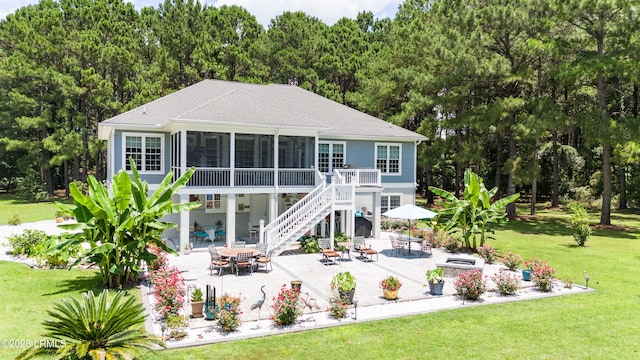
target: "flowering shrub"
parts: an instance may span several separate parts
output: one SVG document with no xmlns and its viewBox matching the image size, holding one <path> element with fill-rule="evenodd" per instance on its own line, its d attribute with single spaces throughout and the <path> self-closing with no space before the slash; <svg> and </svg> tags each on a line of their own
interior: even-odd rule
<svg viewBox="0 0 640 360">
<path fill-rule="evenodd" d="M 478 248 L 478 253 L 480 254 L 487 264 L 491 264 L 494 263 L 497 257 L 497 251 L 489 244 L 484 244 Z"/>
<path fill-rule="evenodd" d="M 523 260 L 521 256 L 517 254 L 507 251 L 505 251 L 502 256 L 502 259 L 503 263 L 509 270 L 514 271 L 519 267 Z"/>
<path fill-rule="evenodd" d="M 152 292 L 156 301 L 155 308 L 164 319 L 169 314 L 177 315 L 179 311 L 183 306 L 186 293 L 183 277 L 177 267 L 163 267 L 151 272 L 149 278 L 153 285 Z"/>
<path fill-rule="evenodd" d="M 543 265 L 546 261 L 539 259 L 538 258 L 534 256 L 529 260 L 524 263 L 526 268 L 529 270 L 534 271 L 534 269 Z"/>
<path fill-rule="evenodd" d="M 288 325 L 294 323 L 298 316 L 302 315 L 302 305 L 299 300 L 300 294 L 298 290 L 286 288 L 286 284 L 283 284 L 277 296 L 273 298 L 273 303 L 271 306 L 273 312 L 270 318 L 272 320 L 278 325 Z"/>
<path fill-rule="evenodd" d="M 446 250 L 452 253 L 456 253 L 462 249 L 462 244 L 459 240 L 458 238 L 450 237 L 449 236 L 443 245 Z"/>
<path fill-rule="evenodd" d="M 223 331 L 228 332 L 235 331 L 240 323 L 240 315 L 243 313 L 240 309 L 241 298 L 237 297 L 233 297 L 225 293 L 218 301 L 218 305 L 220 310 L 218 313 L 218 322 L 221 327 Z"/>
<path fill-rule="evenodd" d="M 503 295 L 514 295 L 518 288 L 519 283 L 519 279 L 516 275 L 500 271 L 500 272 L 494 275 L 491 279 L 497 286 L 498 292 Z"/>
<path fill-rule="evenodd" d="M 148 246 L 148 251 L 152 254 L 156 256 L 156 259 L 151 260 L 147 261 L 147 266 L 150 272 L 151 271 L 160 269 L 164 267 L 168 264 L 167 252 L 152 244 Z"/>
<path fill-rule="evenodd" d="M 439 248 L 444 247 L 444 246 L 449 240 L 450 236 L 446 234 L 446 232 L 439 230 L 434 230 L 433 234 L 430 239 L 431 244 L 432 248 Z"/>
<path fill-rule="evenodd" d="M 379 286 L 383 289 L 389 290 L 390 291 L 396 291 L 400 289 L 402 285 L 402 284 L 397 277 L 392 276 L 388 276 L 388 277 L 382 280 L 379 284 Z"/>
<path fill-rule="evenodd" d="M 486 283 L 484 279 L 480 270 L 472 270 L 463 273 L 458 276 L 455 281 L 454 284 L 458 295 L 468 300 L 477 300 L 486 290 Z"/>
<path fill-rule="evenodd" d="M 330 300 L 330 305 L 328 309 L 327 309 L 332 317 L 339 319 L 344 318 L 346 315 L 348 307 L 348 305 L 342 298 L 338 297 L 332 297 Z"/>
<path fill-rule="evenodd" d="M 531 279 L 534 284 L 543 292 L 548 292 L 552 290 L 554 286 L 554 278 L 556 274 L 556 270 L 548 265 L 547 260 L 540 260 L 533 264 Z"/>
</svg>

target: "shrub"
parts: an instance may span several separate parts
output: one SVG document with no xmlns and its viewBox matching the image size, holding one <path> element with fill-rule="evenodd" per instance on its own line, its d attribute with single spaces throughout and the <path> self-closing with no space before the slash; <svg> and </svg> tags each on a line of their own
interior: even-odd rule
<svg viewBox="0 0 640 360">
<path fill-rule="evenodd" d="M 514 295 L 518 288 L 520 279 L 515 275 L 500 271 L 500 272 L 494 275 L 491 279 L 496 285 L 499 293 L 503 295 Z"/>
<path fill-rule="evenodd" d="M 480 270 L 473 270 L 462 273 L 455 279 L 454 285 L 458 295 L 468 300 L 477 300 L 486 290 L 486 282 Z"/>
<path fill-rule="evenodd" d="M 330 304 L 328 310 L 331 316 L 337 319 L 341 319 L 345 317 L 348 309 L 348 305 L 341 297 L 337 296 L 331 298 L 329 302 Z"/>
<path fill-rule="evenodd" d="M 38 173 L 32 169 L 28 169 L 26 176 L 22 178 L 17 181 L 16 192 L 21 196 L 31 202 L 37 201 L 38 202 L 45 201 L 49 200 L 49 196 L 46 190 L 46 185 L 42 181 Z"/>
<path fill-rule="evenodd" d="M 233 297 L 225 293 L 219 300 L 219 306 L 220 310 L 218 314 L 218 322 L 221 327 L 223 331 L 228 332 L 235 331 L 240 324 L 240 317 L 242 313 L 240 307 L 241 299 L 238 297 Z"/>
<path fill-rule="evenodd" d="M 462 244 L 460 240 L 457 238 L 452 237 L 448 237 L 446 241 L 443 245 L 446 250 L 452 253 L 457 253 L 462 248 Z"/>
<path fill-rule="evenodd" d="M 521 256 L 517 254 L 507 251 L 505 251 L 502 256 L 503 263 L 509 270 L 514 271 L 521 265 L 523 260 Z"/>
<path fill-rule="evenodd" d="M 489 244 L 484 244 L 478 248 L 478 253 L 480 254 L 487 264 L 493 264 L 495 261 L 497 257 L 497 251 Z"/>
<path fill-rule="evenodd" d="M 186 328 L 187 328 L 189 321 L 187 316 L 180 315 L 174 314 L 168 314 L 166 318 L 166 325 L 169 332 L 170 337 L 176 340 L 181 339 L 187 336 Z"/>
<path fill-rule="evenodd" d="M 285 284 L 283 284 L 277 296 L 273 298 L 273 303 L 271 306 L 273 312 L 270 318 L 272 320 L 278 325 L 288 325 L 294 323 L 297 318 L 302 314 L 302 305 L 299 301 L 299 290 L 287 289 Z"/>
<path fill-rule="evenodd" d="M 532 264 L 532 271 L 531 280 L 540 290 L 544 292 L 548 292 L 552 290 L 554 286 L 554 281 L 553 279 L 556 273 L 555 269 L 549 266 L 546 260 L 540 260 Z"/>
<path fill-rule="evenodd" d="M 17 214 L 14 214 L 9 218 L 8 223 L 10 225 L 20 225 L 22 222 L 20 218 L 19 214 L 15 213 Z"/>
<path fill-rule="evenodd" d="M 77 258 L 82 251 L 81 245 L 72 245 L 59 249 L 58 246 L 65 240 L 59 236 L 45 236 L 44 240 L 40 242 L 33 247 L 33 251 L 31 255 L 36 257 L 39 263 L 43 261 L 50 267 L 65 267 L 68 265 L 70 258 Z"/>
<path fill-rule="evenodd" d="M 300 238 L 300 249 L 305 253 L 315 253 L 319 252 L 319 248 L 317 240 L 315 237 L 305 236 L 304 236 Z"/>
<path fill-rule="evenodd" d="M 13 254 L 20 255 L 24 254 L 30 256 L 35 254 L 36 250 L 36 246 L 45 241 L 49 237 L 44 231 L 38 230 L 32 230 L 28 229 L 23 231 L 23 233 L 11 236 L 8 239 L 9 244 L 13 247 Z"/>
<path fill-rule="evenodd" d="M 584 246 L 591 234 L 591 228 L 589 227 L 588 216 L 587 212 L 583 207 L 579 205 L 574 203 L 569 205 L 569 207 L 573 213 L 571 220 L 571 228 L 574 239 L 579 246 Z"/>
<path fill-rule="evenodd" d="M 445 232 L 443 231 L 434 231 L 433 235 L 430 240 L 432 248 L 440 248 L 445 246 L 449 241 L 450 236 Z"/>
<path fill-rule="evenodd" d="M 159 312 L 164 319 L 170 314 L 177 314 L 182 307 L 185 299 L 186 292 L 183 278 L 177 267 L 172 267 L 164 267 L 154 270 L 150 274 L 150 280 L 154 285 L 152 291 L 156 301 L 155 310 Z"/>
</svg>

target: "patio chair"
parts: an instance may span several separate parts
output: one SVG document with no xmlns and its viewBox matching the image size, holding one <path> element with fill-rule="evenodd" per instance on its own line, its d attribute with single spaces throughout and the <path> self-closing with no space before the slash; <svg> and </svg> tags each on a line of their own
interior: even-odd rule
<svg viewBox="0 0 640 360">
<path fill-rule="evenodd" d="M 271 259 L 273 251 L 274 250 L 269 250 L 266 255 L 259 255 L 255 260 L 256 267 L 256 271 L 258 271 L 262 265 L 268 273 L 269 272 L 273 269 L 272 268 Z"/>
<path fill-rule="evenodd" d="M 426 240 L 425 240 L 421 242 L 420 243 L 420 250 L 426 255 L 430 255 L 432 254 L 432 250 L 430 242 Z M 419 255 L 422 256 L 422 255 L 423 254 Z"/>
<path fill-rule="evenodd" d="M 203 231 L 195 231 L 194 229 L 194 234 L 196 244 L 198 240 L 202 240 L 204 242 L 209 240 L 209 235 L 207 232 Z"/>
<path fill-rule="evenodd" d="M 321 261 L 326 265 L 330 262 L 333 263 L 337 260 L 341 259 L 341 255 L 330 247 L 330 243 L 331 239 L 329 238 L 318 238 L 318 244 L 322 257 Z"/>
<path fill-rule="evenodd" d="M 209 270 L 210 268 L 210 275 L 212 275 L 213 271 L 213 270 L 217 269 L 218 271 L 218 276 L 221 276 L 225 268 L 231 268 L 231 263 L 227 260 L 223 259 L 221 255 L 218 253 L 210 253 L 211 255 L 211 260 Z"/>
<path fill-rule="evenodd" d="M 371 262 L 373 261 L 372 257 L 374 256 L 372 255 L 376 255 L 376 261 L 380 260 L 379 259 L 379 255 L 377 251 L 368 246 L 364 242 L 364 237 L 363 239 L 363 244 L 360 248 L 360 251 L 363 256 L 362 257 L 363 261 L 367 262 Z"/>
<path fill-rule="evenodd" d="M 249 221 L 248 225 L 249 233 L 249 239 L 251 240 L 255 237 L 257 237 L 257 230 Z"/>
<path fill-rule="evenodd" d="M 258 250 L 260 252 L 259 255 L 264 256 L 266 256 L 268 248 L 268 244 L 266 243 L 257 243 L 255 247 L 257 251 Z"/>
<path fill-rule="evenodd" d="M 397 257 L 400 250 L 405 250 L 405 248 L 404 244 L 400 243 L 396 238 L 391 238 L 392 247 L 396 255 Z"/>
<path fill-rule="evenodd" d="M 236 272 L 236 276 L 240 275 L 239 274 L 239 269 L 242 268 L 249 268 L 250 274 L 252 274 L 253 270 L 253 253 L 251 252 L 242 252 L 237 255 L 235 264 Z"/>
<path fill-rule="evenodd" d="M 209 265 L 210 272 L 210 276 L 212 274 L 213 270 L 218 269 L 219 277 L 222 273 L 223 268 L 231 268 L 231 264 L 228 259 L 219 254 L 215 245 L 211 245 L 207 247 L 211 257 L 210 267 Z"/>
<path fill-rule="evenodd" d="M 246 241 L 236 241 L 231 243 L 231 248 L 245 248 L 246 246 Z"/>
</svg>

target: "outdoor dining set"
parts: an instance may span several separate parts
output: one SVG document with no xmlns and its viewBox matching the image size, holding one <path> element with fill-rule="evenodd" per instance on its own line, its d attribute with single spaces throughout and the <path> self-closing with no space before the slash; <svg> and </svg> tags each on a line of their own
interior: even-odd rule
<svg viewBox="0 0 640 360">
<path fill-rule="evenodd" d="M 223 275 L 224 270 L 228 269 L 233 273 L 234 271 L 237 277 L 241 269 L 248 270 L 250 274 L 263 268 L 268 272 L 272 270 L 271 260 L 272 250 L 267 251 L 267 244 L 260 243 L 256 244 L 255 248 L 250 248 L 246 247 L 246 242 L 240 241 L 231 243 L 231 247 L 224 247 L 219 249 L 214 245 L 210 245 L 208 248 L 211 258 L 210 267 L 211 275 L 216 269 L 219 276 Z"/>
</svg>

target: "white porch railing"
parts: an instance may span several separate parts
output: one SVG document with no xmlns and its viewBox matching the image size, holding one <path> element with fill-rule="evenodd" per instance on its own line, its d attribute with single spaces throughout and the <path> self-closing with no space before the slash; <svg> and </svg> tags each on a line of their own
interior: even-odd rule
<svg viewBox="0 0 640 360">
<path fill-rule="evenodd" d="M 192 187 L 273 187 L 275 183 L 274 180 L 278 179 L 278 186 L 285 187 L 313 187 L 319 184 L 323 181 L 318 176 L 318 171 L 314 169 L 241 169 L 201 167 L 197 167 L 195 172 L 189 181 L 185 186 Z M 180 177 L 181 169 L 178 167 L 171 167 L 174 174 L 174 179 Z"/>
<path fill-rule="evenodd" d="M 341 183 L 353 184 L 357 187 L 364 186 L 382 186 L 381 176 L 381 172 L 377 169 L 335 169 L 334 174 L 339 174 L 341 179 Z"/>
<path fill-rule="evenodd" d="M 196 168 L 196 171 L 186 185 L 187 186 L 192 186 L 196 187 L 207 186 L 211 187 L 212 186 L 230 186 L 230 180 L 231 168 L 201 168 Z"/>
<path fill-rule="evenodd" d="M 235 180 L 234 185 L 239 187 L 256 186 L 274 186 L 274 169 L 235 169 Z"/>
<path fill-rule="evenodd" d="M 313 169 L 278 169 L 278 184 L 283 187 L 290 186 L 314 186 L 320 182 L 316 182 L 316 175 L 317 171 Z"/>
</svg>

